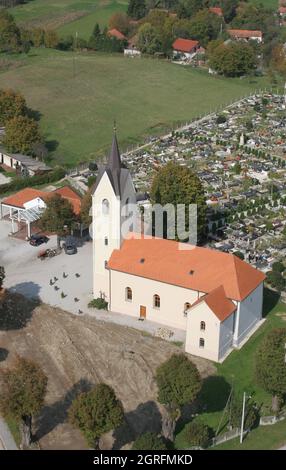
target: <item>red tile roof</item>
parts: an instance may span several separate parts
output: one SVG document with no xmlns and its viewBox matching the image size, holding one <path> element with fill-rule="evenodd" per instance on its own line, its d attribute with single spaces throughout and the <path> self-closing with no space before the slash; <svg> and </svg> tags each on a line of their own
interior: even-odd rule
<svg viewBox="0 0 286 470">
<path fill-rule="evenodd" d="M 173 50 L 177 50 L 177 51 L 189 53 L 193 51 L 193 49 L 199 46 L 199 42 L 195 40 L 192 40 L 179 38 L 175 40 L 172 46 Z"/>
<path fill-rule="evenodd" d="M 240 301 L 247 297 L 254 289 L 264 281 L 265 275 L 234 255 L 206 248 L 184 245 L 174 241 L 149 237 L 143 239 L 137 238 L 139 234 L 130 234 L 130 238 L 124 241 L 120 250 L 114 250 L 107 265 L 110 269 L 190 289 L 204 293 L 209 293 L 219 286 L 223 285 L 227 298 Z M 179 249 L 180 245 L 185 248 Z M 140 262 L 143 258 L 145 262 Z"/>
<path fill-rule="evenodd" d="M 68 186 L 64 186 L 64 187 L 59 188 L 54 191 L 50 194 L 56 193 L 61 195 L 65 199 L 69 200 L 73 207 L 73 210 L 76 215 L 79 215 L 81 211 L 81 207 L 82 199 L 73 189 Z"/>
<path fill-rule="evenodd" d="M 81 210 L 81 197 L 73 190 L 69 186 L 65 186 L 55 190 L 51 192 L 46 192 L 38 190 L 31 188 L 26 188 L 6 198 L 2 202 L 5 204 L 15 207 L 20 208 L 24 208 L 24 204 L 37 198 L 41 198 L 44 202 L 55 193 L 60 194 L 63 198 L 67 199 L 71 202 L 75 214 L 78 215 Z"/>
<path fill-rule="evenodd" d="M 222 322 L 232 314 L 236 309 L 236 305 L 230 300 L 226 296 L 225 291 L 223 286 L 221 285 L 209 293 L 205 295 L 200 298 L 191 306 L 190 310 L 196 305 L 201 304 L 199 303 L 205 302 L 208 306 L 221 322 Z"/>
<path fill-rule="evenodd" d="M 114 37 L 119 40 L 123 40 L 126 39 L 126 36 L 124 35 L 118 30 L 114 28 L 108 31 L 108 35 Z"/>
<path fill-rule="evenodd" d="M 40 199 L 45 200 L 47 193 L 46 193 L 42 191 L 31 188 L 26 188 L 6 198 L 1 202 L 5 203 L 5 204 L 19 208 L 24 208 L 24 204 L 37 198 L 42 198 Z"/>
<path fill-rule="evenodd" d="M 223 13 L 222 8 L 218 7 L 211 7 L 210 6 L 209 11 L 221 17 L 223 17 Z"/>
<path fill-rule="evenodd" d="M 247 30 L 233 29 L 229 29 L 228 32 L 231 36 L 241 38 L 245 38 L 258 37 L 262 38 L 262 32 L 258 30 Z"/>
</svg>

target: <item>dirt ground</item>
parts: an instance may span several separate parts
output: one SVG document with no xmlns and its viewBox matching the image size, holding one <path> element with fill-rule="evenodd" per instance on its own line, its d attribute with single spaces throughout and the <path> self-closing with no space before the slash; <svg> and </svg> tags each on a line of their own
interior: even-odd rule
<svg viewBox="0 0 286 470">
<path fill-rule="evenodd" d="M 173 344 L 147 335 L 134 329 L 97 320 L 88 316 L 75 316 L 56 308 L 43 304 L 38 305 L 18 295 L 9 295 L 0 305 L 0 344 L 1 350 L 0 369 L 8 365 L 17 354 L 30 358 L 40 364 L 49 378 L 46 405 L 34 426 L 42 449 L 85 449 L 86 444 L 80 433 L 67 422 L 67 412 L 73 398 L 81 391 L 89 388 L 93 383 L 104 382 L 113 387 L 124 406 L 126 417 L 124 425 L 112 435 L 106 436 L 102 441 L 102 448 L 128 448 L 128 444 L 141 433 L 150 430 L 161 431 L 161 409 L 156 400 L 156 387 L 154 379 L 154 373 L 157 367 L 173 353 L 181 350 Z M 193 358 L 203 377 L 215 373 L 215 368 L 211 363 L 200 358 Z"/>
</svg>

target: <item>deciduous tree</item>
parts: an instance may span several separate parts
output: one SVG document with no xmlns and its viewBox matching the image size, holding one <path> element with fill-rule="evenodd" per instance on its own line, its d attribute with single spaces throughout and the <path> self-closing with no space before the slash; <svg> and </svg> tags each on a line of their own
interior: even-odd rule
<svg viewBox="0 0 286 470">
<path fill-rule="evenodd" d="M 156 380 L 158 388 L 158 401 L 165 405 L 168 417 L 164 419 L 162 432 L 165 438 L 173 440 L 173 436 L 176 422 L 180 416 L 180 408 L 187 403 L 192 403 L 196 398 L 201 388 L 201 378 L 196 366 L 183 354 L 173 354 L 170 358 L 157 368 L 156 375 Z"/>
<path fill-rule="evenodd" d="M 275 329 L 271 331 L 266 335 L 264 337 L 258 348 L 255 359 L 255 366 L 257 382 L 268 392 L 272 395 L 272 410 L 277 413 L 279 409 L 279 398 L 285 397 L 286 383 L 285 349 L 286 339 L 286 328 L 281 328 L 279 329 Z"/>
<path fill-rule="evenodd" d="M 26 116 L 19 115 L 14 117 L 6 122 L 5 131 L 4 143 L 8 151 L 21 153 L 28 154 L 32 152 L 33 145 L 37 143 L 41 143 L 43 140 L 39 127 L 38 123 L 34 120 Z"/>
<path fill-rule="evenodd" d="M 113 389 L 109 386 L 103 383 L 101 383 L 93 388 L 91 391 L 82 393 L 73 401 L 69 411 L 69 417 L 72 424 L 79 428 L 90 446 L 97 449 L 99 448 L 99 440 L 102 435 L 116 428 L 122 424 L 124 416 L 123 406 L 117 398 Z"/>
<path fill-rule="evenodd" d="M 0 401 L 1 412 L 5 415 L 11 415 L 19 421 L 22 439 L 22 448 L 26 448 L 30 446 L 32 437 L 32 420 L 40 411 L 44 403 L 48 380 L 47 377 L 39 365 L 27 359 L 18 356 L 14 365 L 2 372 L 1 382 L 2 382 Z"/>
<path fill-rule="evenodd" d="M 5 126 L 7 121 L 17 116 L 22 116 L 26 115 L 27 111 L 26 101 L 22 94 L 14 91 L 10 89 L 0 89 L 0 125 Z"/>
</svg>

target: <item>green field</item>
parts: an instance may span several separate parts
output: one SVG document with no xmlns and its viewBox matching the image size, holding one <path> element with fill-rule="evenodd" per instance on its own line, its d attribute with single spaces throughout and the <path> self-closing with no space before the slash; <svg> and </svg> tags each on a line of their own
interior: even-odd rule
<svg viewBox="0 0 286 470">
<path fill-rule="evenodd" d="M 126 10 L 128 1 L 126 0 L 82 0 L 34 0 L 10 9 L 16 20 L 20 24 L 30 27 L 40 27 L 57 29 L 60 35 L 74 34 L 77 32 L 80 37 L 88 39 L 96 22 L 99 22 L 102 26 L 107 25 L 110 17 L 114 12 Z"/>
<path fill-rule="evenodd" d="M 250 0 L 250 4 L 251 3 L 258 5 L 261 4 L 265 7 L 270 8 L 276 11 L 277 9 L 278 11 L 278 0 Z"/>
<path fill-rule="evenodd" d="M 54 150 L 53 154 L 59 162 L 72 165 L 78 161 L 89 160 L 105 153 L 110 144 L 113 121 L 116 118 L 121 148 L 141 141 L 147 136 L 160 133 L 168 127 L 180 122 L 184 122 L 248 94 L 253 90 L 267 85 L 265 79 L 258 78 L 236 79 L 227 79 L 210 76 L 208 73 L 154 59 L 135 59 L 125 58 L 121 55 L 103 55 L 99 53 L 87 53 L 75 55 L 70 52 L 63 52 L 45 48 L 37 50 L 32 49 L 27 57 L 11 58 L 12 64 L 10 69 L 0 72 L 0 87 L 4 88 L 8 86 L 22 92 L 26 98 L 29 106 L 41 113 L 41 126 L 46 139 Z M 53 146 L 51 141 L 58 145 Z"/>
<path fill-rule="evenodd" d="M 261 414 L 266 415 L 272 415 L 271 406 L 271 396 L 262 389 L 255 381 L 255 354 L 262 339 L 269 331 L 275 328 L 286 327 L 286 323 L 281 316 L 281 313 L 285 315 L 286 309 L 286 305 L 278 301 L 278 296 L 270 291 L 266 289 L 264 300 L 264 314 L 266 317 L 266 321 L 244 346 L 241 350 L 232 352 L 228 358 L 221 364 L 217 366 L 217 376 L 212 377 L 204 387 L 201 398 L 203 402 L 207 404 L 208 410 L 201 415 L 199 419 L 207 424 L 215 431 L 219 430 L 225 432 L 226 419 L 221 420 L 223 411 L 227 401 L 232 384 L 235 393 L 242 397 L 243 391 L 252 396 L 252 400 L 261 407 Z M 286 444 L 286 420 L 273 426 L 260 427 L 252 431 L 246 438 L 241 447 L 237 438 L 217 447 L 214 449 L 274 449 Z M 185 441 L 183 428 L 179 430 L 176 439 L 176 448 L 187 448 L 189 444 Z"/>
</svg>

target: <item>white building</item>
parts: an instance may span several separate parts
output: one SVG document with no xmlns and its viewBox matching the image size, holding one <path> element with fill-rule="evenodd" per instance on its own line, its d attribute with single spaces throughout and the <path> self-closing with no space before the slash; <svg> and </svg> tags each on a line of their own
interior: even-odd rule
<svg viewBox="0 0 286 470">
<path fill-rule="evenodd" d="M 216 361 L 222 361 L 233 348 L 240 347 L 259 325 L 262 319 L 263 285 L 265 275 L 233 255 L 209 249 L 182 244 L 169 240 L 143 236 L 133 233 L 123 240 L 121 228 L 126 216 L 126 205 L 136 204 L 136 195 L 129 170 L 122 168 L 116 137 L 114 134 L 111 153 L 107 166 L 100 171 L 93 192 L 93 230 L 94 298 L 101 297 L 107 300 L 109 310 L 158 323 L 167 327 L 180 329 L 186 332 L 185 352 Z"/>
<path fill-rule="evenodd" d="M 263 36 L 262 31 L 258 30 L 252 30 L 232 29 L 228 29 L 228 33 L 232 39 L 249 42 L 247 41 L 255 41 L 258 43 L 262 43 L 263 39 Z"/>
</svg>

